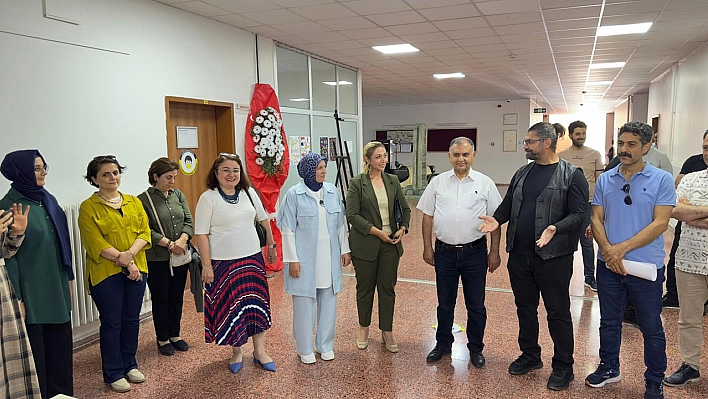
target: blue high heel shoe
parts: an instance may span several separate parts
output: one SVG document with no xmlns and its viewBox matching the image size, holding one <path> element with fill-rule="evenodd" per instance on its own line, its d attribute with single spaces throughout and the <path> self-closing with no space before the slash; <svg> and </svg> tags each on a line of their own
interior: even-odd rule
<svg viewBox="0 0 708 399">
<path fill-rule="evenodd" d="M 229 368 L 234 374 L 239 372 L 242 368 L 243 362 L 236 362 L 238 363 L 233 363 L 228 365 Z"/>
<path fill-rule="evenodd" d="M 266 363 L 261 363 L 254 355 L 253 360 L 253 362 L 258 365 L 260 365 L 263 369 L 268 371 L 275 372 L 276 370 L 276 366 L 274 361 L 273 361 Z"/>
</svg>

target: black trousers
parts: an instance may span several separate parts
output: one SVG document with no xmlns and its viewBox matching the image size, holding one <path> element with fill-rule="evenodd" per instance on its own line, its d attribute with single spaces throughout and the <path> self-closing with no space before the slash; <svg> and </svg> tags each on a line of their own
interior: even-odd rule
<svg viewBox="0 0 708 399">
<path fill-rule="evenodd" d="M 554 355 L 552 359 L 552 369 L 564 369 L 571 368 L 573 363 L 574 342 L 573 329 L 570 308 L 569 286 L 573 270 L 573 254 L 566 255 L 551 259 L 545 260 L 536 255 L 526 256 L 511 252 L 509 256 L 508 269 L 519 321 L 519 331 L 518 342 L 523 355 L 535 359 L 540 358 L 541 348 L 538 343 L 539 330 L 538 313 L 539 299 L 542 294 L 547 315 L 548 329 L 554 344 Z"/>
<path fill-rule="evenodd" d="M 169 261 L 148 261 L 148 274 L 147 283 L 151 292 L 153 321 L 158 341 L 166 341 L 171 337 L 178 337 L 180 334 L 180 326 L 182 314 L 183 302 L 186 281 L 188 269 L 187 265 L 180 266 L 172 268 L 174 275 L 170 275 Z"/>
<path fill-rule="evenodd" d="M 51 398 L 59 394 L 73 396 L 73 343 L 71 321 L 60 324 L 27 324 L 26 328 L 35 363 L 42 398 Z"/>
<path fill-rule="evenodd" d="M 676 284 L 675 263 L 675 256 L 679 243 L 679 239 L 680 239 L 682 222 L 678 221 L 675 228 L 675 233 L 673 242 L 669 257 L 669 260 L 666 266 L 667 279 L 666 280 L 666 296 L 672 300 L 678 301 L 678 293 Z"/>
</svg>

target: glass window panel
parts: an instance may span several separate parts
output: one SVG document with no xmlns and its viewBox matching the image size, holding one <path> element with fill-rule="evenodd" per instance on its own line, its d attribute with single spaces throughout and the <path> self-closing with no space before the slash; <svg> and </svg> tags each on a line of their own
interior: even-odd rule
<svg viewBox="0 0 708 399">
<path fill-rule="evenodd" d="M 358 101 L 357 78 L 357 73 L 356 71 L 341 67 L 337 67 L 339 83 L 339 102 L 340 100 L 339 112 L 346 114 L 358 114 Z"/>
<path fill-rule="evenodd" d="M 333 117 L 329 117 L 313 116 L 313 122 L 312 145 L 312 152 L 317 152 L 322 154 L 323 138 L 327 139 L 326 153 L 329 155 L 331 147 L 329 145 L 330 138 L 337 138 L 337 131 L 335 121 Z M 341 121 L 340 125 L 342 140 L 351 142 L 353 148 L 350 148 L 350 156 L 354 175 L 358 174 L 359 168 L 357 164 L 358 149 L 356 144 L 357 130 L 357 122 Z M 327 163 L 327 173 L 325 181 L 329 182 L 333 184 L 336 182 L 337 172 L 337 162 L 333 160 Z M 336 150 L 340 154 L 340 148 L 337 141 Z"/>
<path fill-rule="evenodd" d="M 335 108 L 335 100 L 336 80 L 335 65 L 319 60 L 311 58 L 312 79 L 313 109 L 320 111 L 333 112 Z"/>
<path fill-rule="evenodd" d="M 283 125 L 287 138 L 303 136 L 310 137 L 311 132 L 310 125 L 310 116 L 301 114 L 282 113 Z M 297 165 L 294 165 L 291 160 L 288 177 L 282 188 L 280 197 L 282 199 L 289 188 L 300 182 L 300 178 L 297 171 Z"/>
<path fill-rule="evenodd" d="M 307 56 L 280 47 L 276 47 L 278 88 L 278 93 L 280 106 L 304 109 L 310 109 L 309 88 L 309 82 L 307 62 Z"/>
</svg>

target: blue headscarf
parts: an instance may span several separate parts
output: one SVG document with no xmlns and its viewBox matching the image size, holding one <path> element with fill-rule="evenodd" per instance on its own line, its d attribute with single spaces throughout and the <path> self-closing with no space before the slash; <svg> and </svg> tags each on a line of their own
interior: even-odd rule
<svg viewBox="0 0 708 399">
<path fill-rule="evenodd" d="M 0 171 L 4 177 L 11 181 L 11 186 L 25 197 L 43 204 L 53 225 L 54 225 L 63 266 L 70 281 L 74 279 L 71 245 L 68 225 L 65 213 L 59 205 L 55 197 L 48 192 L 45 188 L 37 185 L 34 167 L 36 157 L 40 157 L 45 164 L 45 160 L 38 150 L 19 150 L 7 154 L 0 165 Z"/>
<path fill-rule="evenodd" d="M 326 158 L 316 153 L 307 153 L 300 161 L 297 168 L 299 176 L 303 179 L 305 185 L 313 191 L 317 192 L 321 189 L 323 184 L 316 181 L 316 171 L 318 166 L 321 161 L 326 161 Z"/>
</svg>

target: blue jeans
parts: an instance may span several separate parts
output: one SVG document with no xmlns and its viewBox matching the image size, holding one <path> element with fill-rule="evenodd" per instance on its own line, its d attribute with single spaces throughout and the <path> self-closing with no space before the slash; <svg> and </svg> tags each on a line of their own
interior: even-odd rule
<svg viewBox="0 0 708 399">
<path fill-rule="evenodd" d="M 601 361 L 619 371 L 619 356 L 621 340 L 622 320 L 628 298 L 634 303 L 638 323 L 644 339 L 644 361 L 647 368 L 644 374 L 646 380 L 661 384 L 667 366 L 666 353 L 666 341 L 661 319 L 662 301 L 664 274 L 663 268 L 657 271 L 657 281 L 651 281 L 628 275 L 622 276 L 608 269 L 604 261 L 598 260 L 597 274 L 598 292 L 601 319 L 600 324 L 600 346 L 599 353 Z"/>
<path fill-rule="evenodd" d="M 100 349 L 104 382 L 111 383 L 120 379 L 131 370 L 137 368 L 136 354 L 138 345 L 139 318 L 147 277 L 144 273 L 141 281 L 131 281 L 124 274 L 120 273 L 111 276 L 102 281 L 95 286 L 90 286 L 91 295 L 100 313 Z"/>
<path fill-rule="evenodd" d="M 581 249 L 583 260 L 585 281 L 587 281 L 595 278 L 595 255 L 593 239 L 585 236 L 585 231 L 590 224 L 591 216 L 591 204 L 589 204 L 584 214 L 584 219 L 581 226 L 580 239 Z"/>
<path fill-rule="evenodd" d="M 436 284 L 438 301 L 437 314 L 438 325 L 436 336 L 438 347 L 450 349 L 454 339 L 452 332 L 454 313 L 460 277 L 462 281 L 465 304 L 467 311 L 467 325 L 466 330 L 468 341 L 467 347 L 471 353 L 481 352 L 484 346 L 483 339 L 487 316 L 484 304 L 485 296 L 486 275 L 488 266 L 486 241 L 484 240 L 466 251 L 456 252 L 445 250 L 439 241 L 436 241 L 434 258 L 435 262 Z"/>
</svg>

